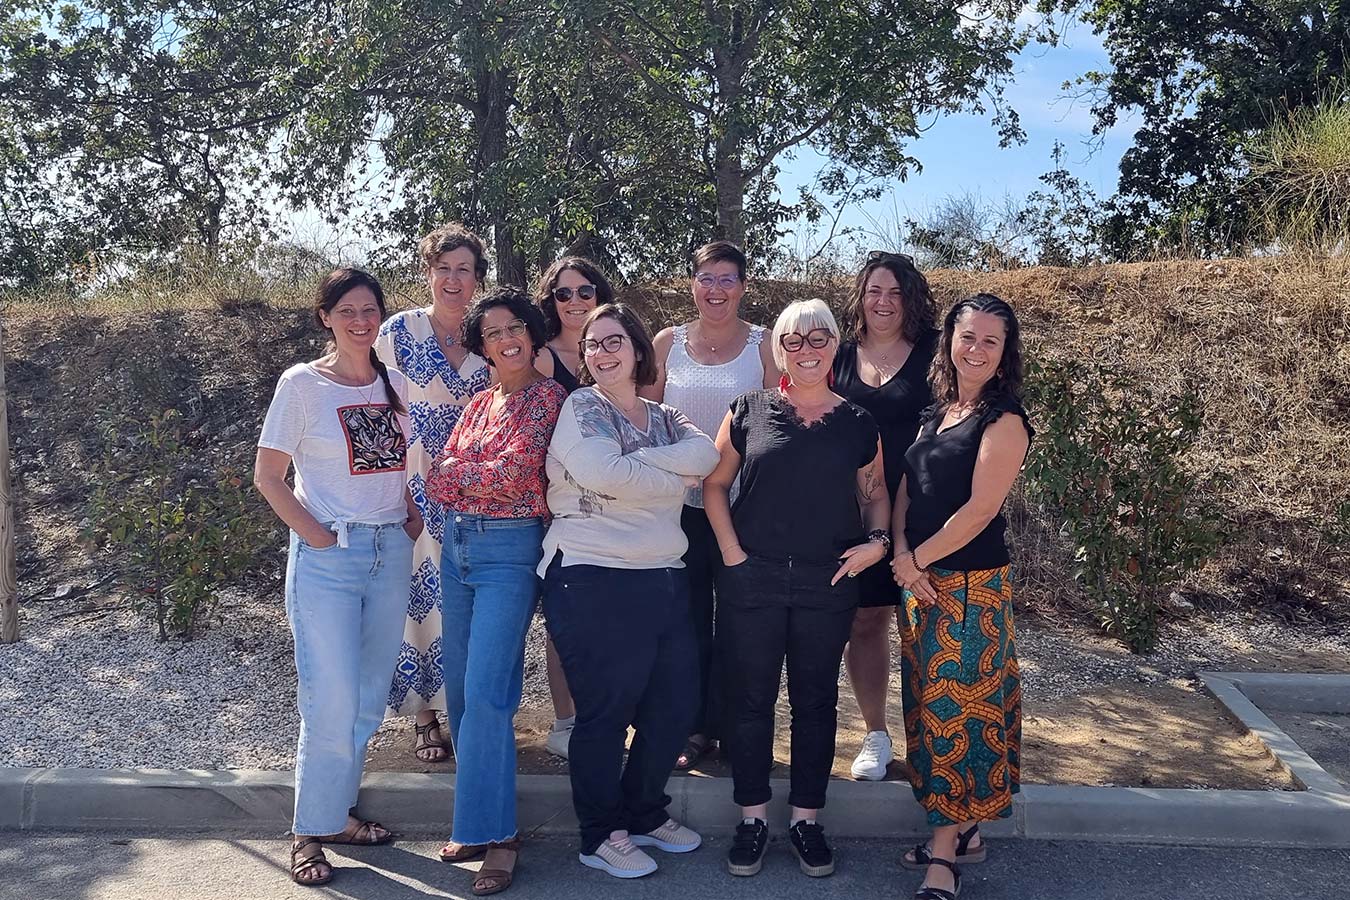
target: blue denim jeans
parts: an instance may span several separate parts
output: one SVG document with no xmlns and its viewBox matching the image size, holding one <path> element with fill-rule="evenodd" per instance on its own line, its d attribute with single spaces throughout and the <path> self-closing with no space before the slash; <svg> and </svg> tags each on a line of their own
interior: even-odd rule
<svg viewBox="0 0 1350 900">
<path fill-rule="evenodd" d="M 295 835 L 322 835 L 340 832 L 346 827 L 348 809 L 355 806 L 368 743 L 382 721 L 389 679 L 401 646 L 413 545 L 401 524 L 377 525 L 349 524 L 348 547 L 312 548 L 291 533 L 286 578 L 286 608 L 294 639 L 301 724 L 296 760 L 294 830 Z"/>
<path fill-rule="evenodd" d="M 443 606 L 441 655 L 445 681 L 447 712 L 456 758 L 456 772 L 452 840 L 466 845 L 508 840 L 516 834 L 516 753 L 514 717 L 522 695 L 524 643 L 537 598 L 536 568 L 542 556 L 543 522 L 538 518 L 501 519 L 450 511 L 446 516 L 442 562 Z"/>
</svg>

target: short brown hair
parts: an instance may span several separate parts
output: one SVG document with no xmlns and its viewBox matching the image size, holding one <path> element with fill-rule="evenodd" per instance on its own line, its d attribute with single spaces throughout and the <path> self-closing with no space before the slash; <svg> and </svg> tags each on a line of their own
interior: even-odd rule
<svg viewBox="0 0 1350 900">
<path fill-rule="evenodd" d="M 634 348 L 636 357 L 633 378 L 638 387 L 655 384 L 658 374 L 653 343 L 643 320 L 631 306 L 620 301 L 597 306 L 583 323 L 581 334 L 584 341 L 594 323 L 603 318 L 611 318 L 618 322 L 626 333 Z M 594 380 L 587 366 L 585 353 L 581 352 L 581 365 L 578 375 L 581 385 L 593 385 Z"/>
<path fill-rule="evenodd" d="M 724 240 L 718 240 L 707 243 L 695 250 L 692 256 L 692 274 L 696 274 L 704 265 L 713 262 L 732 262 L 736 264 L 740 280 L 744 282 L 746 277 L 747 263 L 747 257 L 740 247 L 732 242 Z"/>
<path fill-rule="evenodd" d="M 469 248 L 474 255 L 476 276 L 480 284 L 486 279 L 488 264 L 484 243 L 480 237 L 459 223 L 450 223 L 437 228 L 425 236 L 419 243 L 419 253 L 424 271 L 430 269 L 432 265 L 442 254 L 461 248 Z"/>
</svg>

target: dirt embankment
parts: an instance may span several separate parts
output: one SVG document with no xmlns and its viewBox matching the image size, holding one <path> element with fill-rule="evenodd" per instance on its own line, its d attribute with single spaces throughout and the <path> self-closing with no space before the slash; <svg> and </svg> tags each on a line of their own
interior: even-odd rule
<svg viewBox="0 0 1350 900">
<path fill-rule="evenodd" d="M 1273 259 L 1116 265 L 1077 270 L 1037 268 L 997 273 L 933 272 L 929 276 L 941 304 L 977 290 L 993 291 L 1012 301 L 1022 316 L 1030 354 L 1081 356 L 1127 369 L 1155 388 L 1174 388 L 1190 377 L 1203 386 L 1205 438 L 1187 463 L 1198 478 L 1198 489 L 1215 495 L 1233 525 L 1234 539 L 1182 588 L 1191 613 L 1245 607 L 1280 616 L 1293 625 L 1350 621 L 1350 376 L 1350 262 Z M 106 458 L 109 430 L 125 433 L 142 428 L 152 414 L 174 406 L 196 427 L 190 438 L 204 471 L 225 460 L 249 466 L 259 424 L 276 377 L 287 365 L 319 355 L 322 341 L 309 321 L 304 289 L 262 300 L 227 285 L 204 297 L 123 298 L 56 307 L 14 302 L 4 310 L 10 426 L 19 527 L 20 595 L 32 599 L 97 567 L 73 541 L 87 508 L 93 464 Z M 1047 545 L 1053 523 L 1022 522 L 1038 536 L 1021 542 L 1022 602 L 1041 615 L 1090 618 L 1061 563 L 1063 549 Z M 760 282 L 747 295 L 746 315 L 766 323 L 788 299 L 817 295 L 838 301 L 848 285 Z M 673 283 L 627 288 L 623 295 L 648 311 L 653 327 L 689 316 L 688 291 Z M 400 290 L 394 303 L 417 302 L 417 292 Z M 275 575 L 276 559 L 262 566 Z"/>
</svg>

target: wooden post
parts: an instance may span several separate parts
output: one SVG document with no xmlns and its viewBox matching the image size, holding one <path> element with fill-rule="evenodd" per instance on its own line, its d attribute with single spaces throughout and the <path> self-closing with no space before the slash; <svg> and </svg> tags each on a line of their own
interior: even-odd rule
<svg viewBox="0 0 1350 900">
<path fill-rule="evenodd" d="M 10 475 L 10 450 L 7 421 L 7 394 L 4 369 L 3 325 L 0 321 L 0 644 L 10 644 L 19 641 L 18 603 L 16 575 L 16 550 L 14 509 Z"/>
</svg>

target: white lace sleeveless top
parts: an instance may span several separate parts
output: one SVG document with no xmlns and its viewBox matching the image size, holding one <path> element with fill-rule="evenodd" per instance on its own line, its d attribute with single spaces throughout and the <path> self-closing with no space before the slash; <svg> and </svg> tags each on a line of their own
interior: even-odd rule
<svg viewBox="0 0 1350 900">
<path fill-rule="evenodd" d="M 745 392 L 763 388 L 764 374 L 759 348 L 765 336 L 765 328 L 752 324 L 745 346 L 737 357 L 723 364 L 705 365 L 694 360 L 687 351 L 687 325 L 678 325 L 675 330 L 674 338 L 666 363 L 666 378 L 663 402 L 681 411 L 701 430 L 714 439 L 732 401 Z M 688 489 L 685 500 L 686 505 L 703 508 L 701 487 Z M 738 490 L 738 484 L 733 484 L 731 496 L 734 501 Z"/>
</svg>

